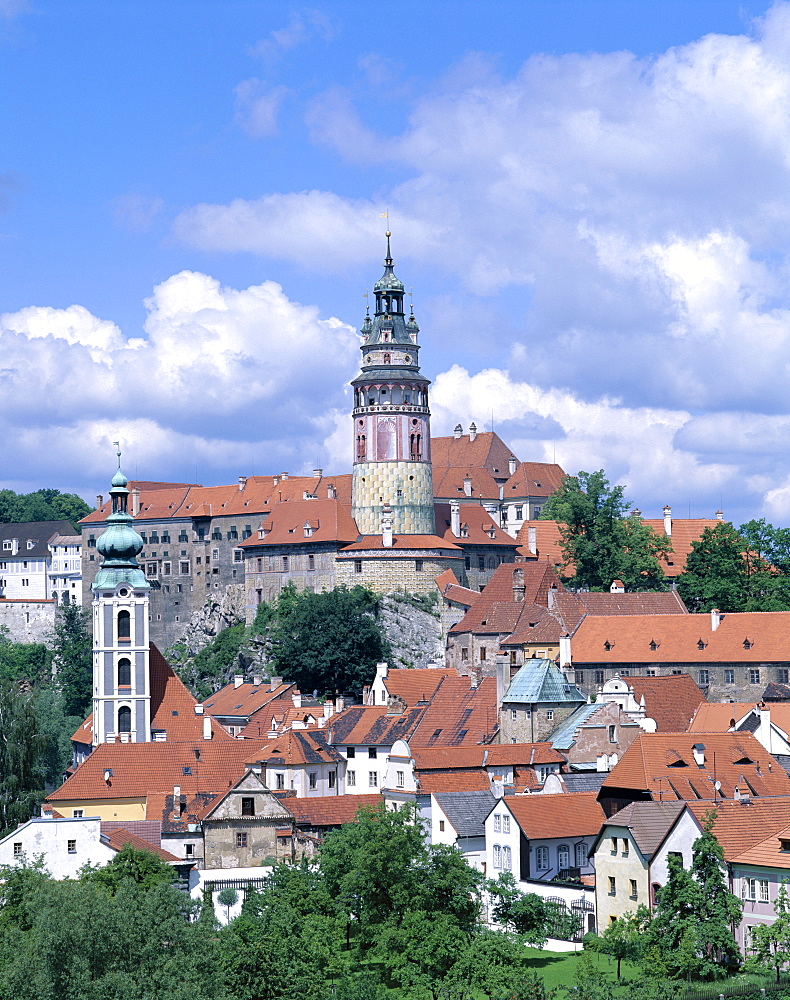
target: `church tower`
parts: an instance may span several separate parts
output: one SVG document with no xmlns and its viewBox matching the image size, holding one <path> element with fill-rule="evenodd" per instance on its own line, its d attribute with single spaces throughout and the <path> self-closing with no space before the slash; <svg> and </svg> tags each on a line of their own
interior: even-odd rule
<svg viewBox="0 0 790 1000">
<path fill-rule="evenodd" d="M 354 394 L 353 424 L 354 432 L 354 456 L 352 498 L 352 514 L 362 535 L 380 534 L 385 505 L 391 510 L 392 530 L 395 534 L 434 535 L 435 526 L 430 444 L 430 414 L 428 406 L 428 380 L 419 371 L 418 325 L 412 313 L 407 320 L 404 311 L 404 286 L 394 273 L 390 247 L 390 235 L 387 231 L 387 252 L 384 274 L 374 286 L 375 306 L 372 320 L 368 311 L 361 331 L 363 335 L 361 372 L 352 383 Z"/>
<path fill-rule="evenodd" d="M 104 560 L 93 585 L 93 746 L 110 742 L 150 742 L 151 732 L 148 607 L 150 586 L 136 560 L 144 544 L 141 536 L 134 531 L 128 508 L 128 481 L 121 470 L 119 449 L 117 470 L 111 485 L 112 512 L 107 519 L 107 528 L 97 540 L 96 548 Z"/>
</svg>

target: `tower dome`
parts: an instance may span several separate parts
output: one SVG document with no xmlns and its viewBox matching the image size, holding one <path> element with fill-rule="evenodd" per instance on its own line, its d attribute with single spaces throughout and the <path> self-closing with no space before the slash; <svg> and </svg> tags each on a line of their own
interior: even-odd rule
<svg viewBox="0 0 790 1000">
<path fill-rule="evenodd" d="M 112 501 L 112 512 L 107 519 L 107 527 L 96 542 L 96 549 L 103 558 L 103 564 L 96 576 L 93 586 L 94 591 L 113 590 L 123 582 L 136 589 L 149 589 L 149 584 L 136 558 L 144 546 L 143 538 L 132 527 L 132 518 L 128 511 L 128 481 L 120 467 L 121 450 L 117 450 L 118 468 L 112 480 L 110 494 Z"/>
</svg>

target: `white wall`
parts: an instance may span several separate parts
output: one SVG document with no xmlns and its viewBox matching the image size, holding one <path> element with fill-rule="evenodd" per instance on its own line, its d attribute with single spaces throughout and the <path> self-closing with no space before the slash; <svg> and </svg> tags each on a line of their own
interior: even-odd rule
<svg viewBox="0 0 790 1000">
<path fill-rule="evenodd" d="M 46 869 L 57 880 L 75 877 L 84 864 L 101 865 L 107 864 L 117 853 L 100 841 L 100 819 L 95 817 L 74 819 L 34 818 L 19 827 L 0 841 L 0 865 L 10 865 L 34 862 L 38 856 L 43 856 Z M 70 841 L 74 842 L 70 851 Z"/>
<path fill-rule="evenodd" d="M 271 874 L 272 866 L 260 866 L 229 869 L 194 869 L 190 871 L 189 890 L 191 898 L 198 902 L 202 902 L 204 884 L 208 882 L 221 882 L 225 881 L 246 882 L 253 884 Z M 244 898 L 243 889 L 237 888 L 238 899 L 234 906 L 228 908 L 218 903 L 217 899 L 222 888 L 212 891 L 212 898 L 216 918 L 221 925 L 228 924 L 228 913 L 231 921 L 240 914 Z"/>
</svg>

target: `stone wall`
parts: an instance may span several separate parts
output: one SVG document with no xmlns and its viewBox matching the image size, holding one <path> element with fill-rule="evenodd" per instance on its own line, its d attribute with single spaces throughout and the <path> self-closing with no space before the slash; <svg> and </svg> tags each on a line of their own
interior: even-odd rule
<svg viewBox="0 0 790 1000">
<path fill-rule="evenodd" d="M 437 593 L 435 578 L 447 569 L 457 569 L 458 558 L 442 557 L 431 551 L 391 549 L 391 550 L 360 551 L 353 555 L 343 556 L 337 559 L 337 584 L 344 584 L 348 586 L 363 585 L 380 594 L 402 591 L 426 595 Z"/>
<path fill-rule="evenodd" d="M 42 601 L 0 600 L 0 626 L 8 629 L 10 641 L 18 643 L 49 643 L 54 629 L 56 605 L 52 600 Z"/>
<path fill-rule="evenodd" d="M 392 593 L 383 597 L 380 604 L 379 623 L 382 631 L 392 646 L 391 666 L 395 668 L 406 667 L 423 668 L 443 663 L 443 647 L 441 633 L 441 623 L 437 606 L 432 610 L 427 610 L 414 602 L 405 594 Z"/>
</svg>

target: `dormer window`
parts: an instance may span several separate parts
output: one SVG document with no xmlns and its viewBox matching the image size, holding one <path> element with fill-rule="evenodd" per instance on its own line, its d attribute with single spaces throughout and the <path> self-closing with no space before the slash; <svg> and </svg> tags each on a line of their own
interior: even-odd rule
<svg viewBox="0 0 790 1000">
<path fill-rule="evenodd" d="M 313 530 L 312 526 L 309 521 L 304 523 L 304 533 L 305 537 L 309 537 L 313 534 Z"/>
<path fill-rule="evenodd" d="M 751 649 L 754 643 L 748 637 L 744 639 L 743 644 L 743 648 L 746 649 Z"/>
<path fill-rule="evenodd" d="M 654 651 L 658 649 L 659 645 L 659 643 L 653 639 L 651 639 L 649 646 L 652 651 Z"/>
<path fill-rule="evenodd" d="M 700 638 L 697 643 L 697 646 L 699 650 L 704 650 L 706 647 L 706 643 Z"/>
<path fill-rule="evenodd" d="M 35 540 L 29 539 L 27 541 L 27 549 L 29 550 L 34 548 L 36 543 L 35 544 Z"/>
<path fill-rule="evenodd" d="M 603 644 L 605 650 L 607 651 L 611 650 L 614 644 L 608 640 L 605 640 Z"/>
</svg>

